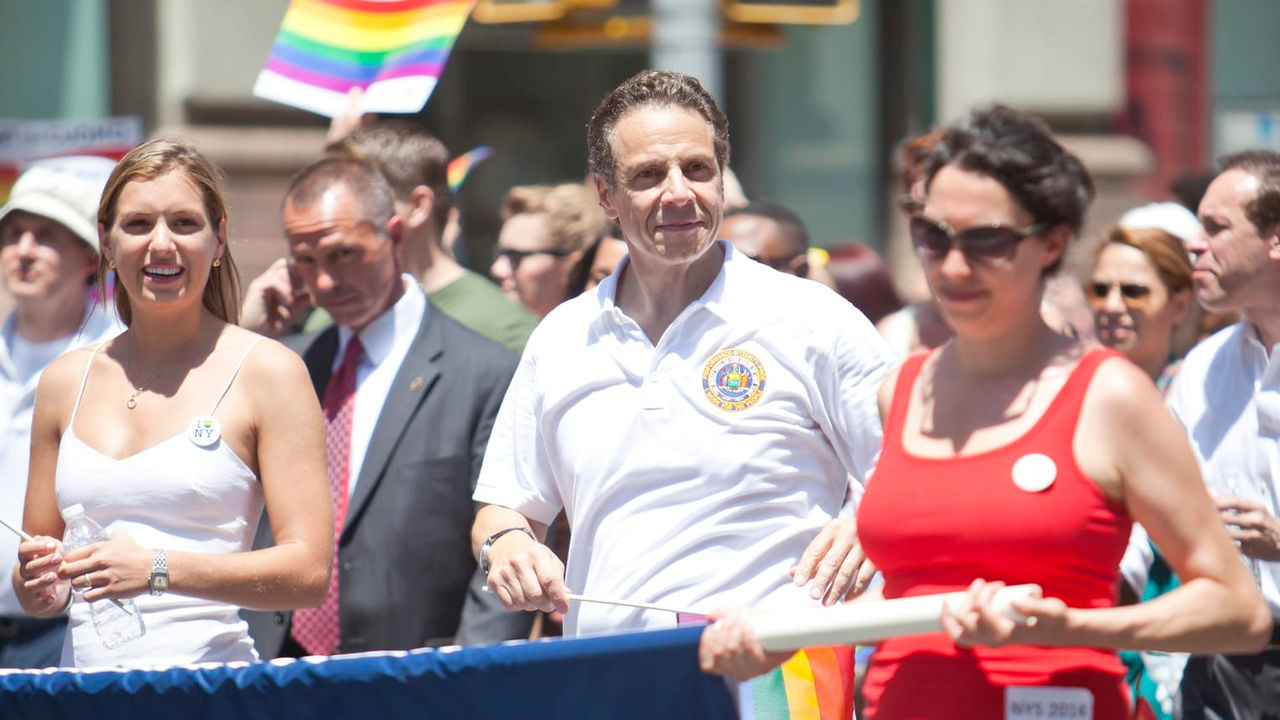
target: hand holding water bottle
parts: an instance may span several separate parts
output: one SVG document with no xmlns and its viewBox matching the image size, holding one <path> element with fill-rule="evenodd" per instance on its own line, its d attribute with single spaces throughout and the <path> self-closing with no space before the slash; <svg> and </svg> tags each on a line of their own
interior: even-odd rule
<svg viewBox="0 0 1280 720">
<path fill-rule="evenodd" d="M 121 572 L 124 565 L 119 560 L 132 554 L 129 550 L 142 550 L 126 536 L 119 534 L 109 538 L 99 525 L 86 516 L 82 505 L 73 505 L 62 511 L 66 526 L 63 543 L 65 558 L 58 570 L 59 577 L 69 580 L 71 589 L 88 602 L 97 632 L 107 648 L 115 648 L 144 634 L 145 630 L 141 615 L 130 597 L 141 593 L 145 585 L 135 589 L 130 579 L 131 573 Z"/>
</svg>

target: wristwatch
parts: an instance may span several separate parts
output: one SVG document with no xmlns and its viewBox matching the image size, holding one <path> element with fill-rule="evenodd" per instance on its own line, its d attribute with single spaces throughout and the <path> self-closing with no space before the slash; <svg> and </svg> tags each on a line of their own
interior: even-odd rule
<svg viewBox="0 0 1280 720">
<path fill-rule="evenodd" d="M 153 567 L 148 580 L 148 584 L 152 596 L 160 596 L 169 590 L 169 576 L 166 557 L 164 549 L 160 548 L 153 548 Z"/>
<path fill-rule="evenodd" d="M 490 567 L 489 562 L 489 550 L 493 543 L 502 536 L 513 531 L 522 531 L 537 543 L 536 537 L 528 527 L 520 526 L 518 527 L 512 527 L 501 530 L 488 537 L 481 546 L 480 555 L 480 564 L 483 574 L 487 576 Z"/>
</svg>

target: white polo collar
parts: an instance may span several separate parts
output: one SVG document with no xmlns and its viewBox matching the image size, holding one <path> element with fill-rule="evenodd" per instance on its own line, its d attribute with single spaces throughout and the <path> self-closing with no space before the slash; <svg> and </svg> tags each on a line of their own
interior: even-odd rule
<svg viewBox="0 0 1280 720">
<path fill-rule="evenodd" d="M 724 255 L 720 268 L 714 280 L 704 293 L 690 304 L 691 308 L 702 308 L 710 311 L 724 319 L 729 319 L 724 310 L 724 304 L 728 302 L 726 282 L 726 267 L 731 264 L 737 265 L 755 262 L 737 252 L 729 242 L 723 239 L 718 239 L 714 242 L 722 248 Z M 598 305 L 597 322 L 606 318 L 613 319 L 616 323 L 627 316 L 616 305 L 616 292 L 618 280 L 630 262 L 629 252 L 611 274 L 596 287 L 594 296 Z"/>
</svg>

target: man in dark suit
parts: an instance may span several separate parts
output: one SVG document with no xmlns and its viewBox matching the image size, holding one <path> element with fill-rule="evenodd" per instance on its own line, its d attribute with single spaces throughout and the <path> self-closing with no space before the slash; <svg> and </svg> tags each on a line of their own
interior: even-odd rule
<svg viewBox="0 0 1280 720">
<path fill-rule="evenodd" d="M 469 530 L 474 510 L 470 497 L 497 409 L 517 361 L 511 351 L 457 323 L 432 306 L 413 277 L 402 273 L 397 251 L 403 235 L 388 183 L 373 166 L 355 159 L 325 159 L 300 172 L 289 185 L 283 209 L 285 231 L 298 274 L 315 303 L 329 312 L 335 324 L 315 334 L 293 338 L 292 344 L 303 356 L 325 411 L 329 474 L 334 493 L 336 549 L 334 579 L 324 605 L 291 613 L 245 613 L 261 654 L 268 657 L 400 649 L 452 643 L 458 631 L 469 582 L 478 579 L 469 549 Z M 483 612 L 471 612 L 473 622 L 483 622 Z"/>
</svg>

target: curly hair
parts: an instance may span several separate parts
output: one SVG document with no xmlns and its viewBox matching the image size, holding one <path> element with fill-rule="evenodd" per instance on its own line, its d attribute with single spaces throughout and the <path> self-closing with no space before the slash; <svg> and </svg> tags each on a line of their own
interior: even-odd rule
<svg viewBox="0 0 1280 720">
<path fill-rule="evenodd" d="M 648 106 L 673 106 L 690 110 L 703 118 L 713 130 L 713 144 L 717 162 L 722 173 L 729 163 L 730 153 L 728 121 L 714 99 L 694 77 L 676 72 L 646 70 L 635 75 L 605 95 L 595 109 L 589 121 L 587 137 L 589 161 L 589 172 L 604 179 L 610 191 L 616 189 L 615 166 L 612 143 L 617 122 L 631 109 Z"/>
<path fill-rule="evenodd" d="M 1042 121 L 1005 106 L 998 104 L 973 111 L 968 121 L 945 127 L 939 140 L 927 154 L 924 161 L 926 190 L 939 170 L 948 165 L 990 177 L 1000 183 L 1018 204 L 1033 217 L 1035 223 L 1050 226 L 1067 225 L 1074 236 L 1080 232 L 1088 206 L 1096 194 L 1092 179 L 1080 160 L 1057 142 Z M 1052 274 L 1062 262 L 1061 256 L 1045 273 Z"/>
</svg>

